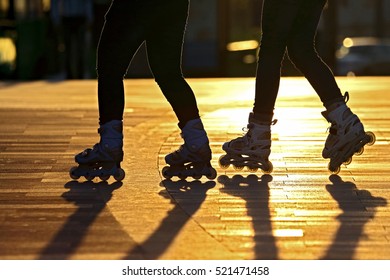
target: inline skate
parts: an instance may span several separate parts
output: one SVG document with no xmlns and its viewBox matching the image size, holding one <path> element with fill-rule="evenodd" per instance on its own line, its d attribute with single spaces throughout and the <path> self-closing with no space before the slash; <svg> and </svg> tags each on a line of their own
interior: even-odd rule
<svg viewBox="0 0 390 280">
<path fill-rule="evenodd" d="M 357 115 L 354 114 L 346 104 L 349 99 L 349 95 L 347 91 L 344 96 L 345 102 L 341 104 L 331 111 L 325 111 L 321 113 L 327 121 L 331 124 L 322 154 L 323 158 L 329 158 L 328 170 L 333 174 L 338 174 L 341 169 L 341 164 L 349 165 L 352 161 L 352 155 L 361 155 L 364 151 L 364 146 L 367 145 L 372 146 L 376 140 L 375 134 L 369 131 L 365 132 L 364 127 Z"/>
<path fill-rule="evenodd" d="M 177 150 L 165 156 L 165 161 L 170 166 L 165 166 L 162 170 L 162 174 L 164 178 L 169 179 L 175 176 L 179 177 L 181 179 L 186 179 L 187 177 L 191 177 L 197 180 L 204 176 L 211 180 L 216 178 L 217 174 L 216 170 L 211 166 L 210 162 L 212 155 L 207 134 L 200 119 L 189 120 L 182 129 L 181 137 L 183 138 L 184 144 Z"/>
<path fill-rule="evenodd" d="M 272 173 L 273 169 L 273 164 L 268 160 L 271 150 L 271 125 L 276 124 L 277 120 L 274 120 L 269 123 L 265 123 L 255 120 L 254 113 L 250 113 L 247 127 L 247 131 L 245 135 L 224 143 L 222 148 L 226 153 L 226 155 L 222 155 L 219 160 L 219 164 L 222 169 L 226 169 L 232 164 L 235 170 L 240 171 L 245 167 L 251 172 L 256 172 L 259 168 L 266 174 Z"/>
<path fill-rule="evenodd" d="M 103 181 L 107 181 L 112 175 L 116 181 L 122 181 L 125 176 L 125 172 L 120 166 L 120 164 L 123 160 L 123 126 L 122 121 L 114 120 L 102 125 L 101 125 L 98 131 L 101 137 L 100 142 L 94 145 L 93 148 L 89 148 L 80 153 L 75 156 L 75 162 L 80 165 L 71 168 L 69 172 L 71 178 L 76 180 L 83 176 L 89 181 L 93 180 L 95 177 L 99 177 Z"/>
</svg>

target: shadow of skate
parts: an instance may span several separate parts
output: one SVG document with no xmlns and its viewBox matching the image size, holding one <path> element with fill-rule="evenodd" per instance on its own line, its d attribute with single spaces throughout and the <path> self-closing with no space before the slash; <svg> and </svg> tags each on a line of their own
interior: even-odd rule
<svg viewBox="0 0 390 280">
<path fill-rule="evenodd" d="M 321 259 L 354 259 L 355 252 L 359 245 L 359 241 L 365 236 L 364 232 L 364 228 L 367 223 L 375 217 L 377 207 L 383 207 L 387 205 L 386 199 L 372 196 L 370 192 L 366 190 L 359 190 L 354 183 L 343 181 L 338 175 L 331 175 L 329 178 L 332 184 L 326 185 L 326 189 L 337 202 L 339 207 L 342 212 L 337 218 L 340 224 L 331 245 L 325 254 Z"/>
<path fill-rule="evenodd" d="M 269 203 L 270 193 L 269 184 L 274 178 L 270 175 L 264 175 L 259 178 L 257 175 L 251 175 L 244 177 L 240 175 L 236 175 L 231 178 L 225 175 L 218 176 L 218 182 L 222 184 L 221 192 L 225 193 L 229 195 L 243 199 L 246 203 L 247 215 L 251 218 L 253 229 L 253 235 L 255 259 L 278 259 L 278 250 L 273 232 Z"/>
<path fill-rule="evenodd" d="M 203 182 L 199 181 L 192 181 L 178 180 L 180 181 L 163 180 L 160 184 L 160 186 L 166 188 L 158 193 L 160 195 L 169 200 L 174 206 L 167 214 L 158 227 L 146 240 L 130 251 L 123 259 L 134 259 L 134 256 L 140 255 L 140 249 L 147 259 L 155 260 L 162 256 L 167 249 L 169 248 L 173 241 L 181 230 L 197 211 L 205 200 L 207 196 L 207 191 L 215 187 L 216 183 L 212 181 Z M 192 244 L 186 244 L 187 248 Z"/>
<path fill-rule="evenodd" d="M 62 194 L 62 197 L 66 202 L 73 203 L 78 209 L 68 218 L 63 226 L 52 239 L 46 247 L 41 251 L 39 259 L 69 259 L 78 248 L 87 234 L 91 226 L 99 215 L 105 208 L 107 202 L 111 199 L 113 191 L 114 191 L 122 186 L 122 182 L 117 182 L 110 184 L 103 182 L 95 183 L 91 181 L 82 182 L 70 181 L 64 185 L 64 188 L 68 190 Z"/>
</svg>

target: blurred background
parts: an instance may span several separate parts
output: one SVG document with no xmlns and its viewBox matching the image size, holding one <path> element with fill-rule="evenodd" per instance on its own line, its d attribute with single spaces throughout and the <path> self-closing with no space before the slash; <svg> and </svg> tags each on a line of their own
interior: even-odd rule
<svg viewBox="0 0 390 280">
<path fill-rule="evenodd" d="M 37 79 L 86 79 L 95 78 L 96 48 L 106 12 L 112 0 L 0 0 L 0 79 L 30 80 Z M 261 9 L 263 0 L 192 0 L 183 56 L 183 71 L 186 77 L 242 77 L 255 75 L 257 54 L 261 35 Z M 318 29 L 317 40 L 317 50 L 337 75 L 390 75 L 390 0 L 329 0 Z M 145 57 L 145 49 L 141 48 L 133 61 L 126 77 L 147 78 L 151 76 Z M 283 76 L 296 76 L 301 74 L 285 59 L 282 72 Z"/>
</svg>

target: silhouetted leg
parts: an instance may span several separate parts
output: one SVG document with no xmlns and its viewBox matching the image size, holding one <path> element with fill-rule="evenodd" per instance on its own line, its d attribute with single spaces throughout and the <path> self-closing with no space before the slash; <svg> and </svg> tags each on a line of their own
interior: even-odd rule
<svg viewBox="0 0 390 280">
<path fill-rule="evenodd" d="M 315 37 L 319 20 L 326 0 L 311 0 L 309 1 L 305 1 L 305 5 L 301 9 L 294 24 L 291 37 L 288 42 L 288 53 L 291 60 L 295 65 L 304 75 L 308 80 L 318 94 L 322 102 L 326 105 L 330 102 L 339 101 L 343 101 L 343 97 L 332 72 L 323 60 L 319 56 L 315 48 Z"/>
<path fill-rule="evenodd" d="M 160 8 L 156 11 L 155 20 L 149 29 L 146 41 L 149 63 L 155 79 L 177 116 L 181 129 L 190 120 L 199 118 L 199 113 L 195 97 L 193 91 L 185 80 L 182 73 L 181 63 L 183 39 L 188 15 L 188 1 L 172 1 L 165 2 L 159 6 Z"/>
<path fill-rule="evenodd" d="M 106 20 L 103 28 L 98 47 L 97 58 L 98 88 L 99 109 L 100 123 L 103 124 L 112 120 L 122 120 L 124 109 L 124 94 L 123 79 L 129 64 L 139 47 L 145 39 L 145 29 L 139 19 L 140 15 L 133 1 L 114 1 L 109 10 L 106 16 Z"/>
</svg>

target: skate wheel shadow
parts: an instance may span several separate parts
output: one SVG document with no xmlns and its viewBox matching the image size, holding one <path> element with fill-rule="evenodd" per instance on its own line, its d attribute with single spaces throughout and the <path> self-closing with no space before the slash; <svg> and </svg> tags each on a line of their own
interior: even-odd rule
<svg viewBox="0 0 390 280">
<path fill-rule="evenodd" d="M 72 203 L 76 206 L 76 210 L 70 214 L 63 225 L 40 254 L 39 259 L 43 260 L 52 259 L 57 259 L 61 260 L 68 259 L 75 253 L 89 231 L 91 226 L 96 220 L 99 215 L 105 208 L 107 203 L 112 197 L 114 191 L 118 189 L 123 185 L 122 182 L 117 182 L 110 184 L 107 182 L 102 182 L 96 183 L 92 181 L 79 182 L 77 181 L 69 181 L 63 187 L 67 190 L 60 196 L 67 202 Z"/>
<path fill-rule="evenodd" d="M 92 197 L 92 195 L 98 199 L 102 199 L 106 203 L 112 198 L 112 194 L 115 190 L 120 188 L 123 186 L 123 182 L 118 182 L 110 183 L 106 181 L 95 182 L 91 181 L 78 182 L 73 180 L 68 182 L 63 187 L 69 191 L 63 193 L 62 196 L 64 199 L 70 202 L 74 202 L 77 205 L 83 202 L 83 198 Z"/>
<path fill-rule="evenodd" d="M 326 185 L 326 189 L 332 197 L 337 202 L 339 209 L 343 212 L 335 218 L 339 221 L 339 226 L 331 244 L 325 254 L 321 259 L 340 259 L 345 260 L 354 259 L 355 254 L 360 242 L 365 236 L 364 230 L 367 224 L 374 219 L 378 207 L 383 207 L 387 205 L 387 200 L 381 197 L 374 197 L 370 191 L 358 189 L 354 183 L 346 181 L 343 181 L 341 177 L 337 175 L 331 175 L 329 179 L 332 184 Z"/>
<path fill-rule="evenodd" d="M 168 249 L 182 229 L 193 217 L 207 197 L 207 191 L 215 187 L 216 183 L 212 181 L 203 182 L 198 180 L 192 181 L 181 180 L 173 181 L 169 179 L 165 179 L 158 184 L 163 188 L 159 193 L 159 195 L 169 200 L 173 207 L 168 211 L 166 215 L 161 221 L 159 225 L 150 236 L 135 249 L 129 251 L 127 255 L 122 259 L 133 259 L 137 254 L 141 250 L 148 259 L 157 259 L 163 255 Z M 187 244 L 186 246 L 191 246 L 191 244 Z"/>
<path fill-rule="evenodd" d="M 273 233 L 272 216 L 270 208 L 270 188 L 269 183 L 273 181 L 273 175 L 265 174 L 260 177 L 254 174 L 251 174 L 246 177 L 239 175 L 235 175 L 231 178 L 226 175 L 222 175 L 218 177 L 218 182 L 222 184 L 221 193 L 242 199 L 245 203 L 246 215 L 250 218 L 251 222 L 248 226 L 248 230 L 253 231 L 254 255 L 254 259 L 279 259 L 279 254 L 276 242 L 276 238 Z M 232 207 L 231 212 L 232 214 L 235 210 L 235 206 Z"/>
</svg>

